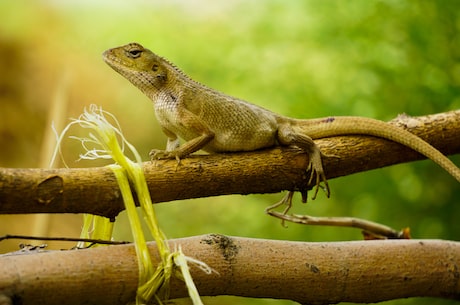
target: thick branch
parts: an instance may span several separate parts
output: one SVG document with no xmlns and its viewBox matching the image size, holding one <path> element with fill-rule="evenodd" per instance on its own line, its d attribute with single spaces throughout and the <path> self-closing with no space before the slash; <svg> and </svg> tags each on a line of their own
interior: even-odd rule
<svg viewBox="0 0 460 305">
<path fill-rule="evenodd" d="M 192 275 L 199 291 L 202 296 L 228 295 L 289 299 L 303 303 L 327 304 L 346 301 L 351 302 L 374 302 L 407 297 L 432 297 L 460 299 L 459 267 L 460 263 L 460 243 L 435 240 L 415 240 L 315 243 L 293 242 L 229 237 L 213 234 L 169 241 L 172 248 L 180 244 L 185 254 L 205 262 L 218 273 L 206 274 L 192 266 Z M 0 295 L 12 299 L 15 304 L 125 304 L 134 299 L 138 274 L 135 252 L 133 245 L 120 245 L 85 250 L 59 251 L 26 255 L 0 256 Z M 171 284 L 171 298 L 187 297 L 183 282 L 174 279 Z M 158 263 L 157 249 L 153 243 L 149 245 L 154 258 Z"/>
<path fill-rule="evenodd" d="M 307 165 L 307 157 L 294 148 L 277 148 L 245 153 L 206 155 L 196 155 L 183 159 L 178 167 L 176 160 L 151 162 L 144 163 L 145 172 L 154 203 L 183 199 L 231 194 L 272 193 L 284 190 L 307 190 L 305 169 Z M 0 169 L 0 214 L 31 213 L 89 213 L 113 218 L 124 208 L 116 182 L 110 169 L 104 168 L 66 169 Z M 424 158 L 417 153 L 396 143 L 372 137 L 356 136 L 345 136 L 316 140 L 324 153 L 336 157 L 324 158 L 324 166 L 329 179 L 358 172 Z M 401 117 L 391 123 L 405 128 L 424 139 L 446 154 L 460 153 L 460 110 L 416 118 Z"/>
</svg>

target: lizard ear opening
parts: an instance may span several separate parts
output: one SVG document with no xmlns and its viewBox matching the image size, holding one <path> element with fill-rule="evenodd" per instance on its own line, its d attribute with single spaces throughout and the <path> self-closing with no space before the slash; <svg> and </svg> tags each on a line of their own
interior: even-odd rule
<svg viewBox="0 0 460 305">
<path fill-rule="evenodd" d="M 151 68 L 151 71 L 156 73 L 154 74 L 158 81 L 165 82 L 167 78 L 166 71 L 164 71 L 160 65 L 156 63 L 154 63 Z"/>
</svg>

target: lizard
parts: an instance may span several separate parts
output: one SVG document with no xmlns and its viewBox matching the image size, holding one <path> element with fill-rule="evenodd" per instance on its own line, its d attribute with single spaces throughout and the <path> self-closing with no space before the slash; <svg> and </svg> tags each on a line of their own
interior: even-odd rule
<svg viewBox="0 0 460 305">
<path fill-rule="evenodd" d="M 217 91 L 194 80 L 169 61 L 136 43 L 129 44 L 107 50 L 103 54 L 104 61 L 112 68 L 127 79 L 153 101 L 156 117 L 167 139 L 166 150 L 152 150 L 150 154 L 152 160 L 161 159 L 180 159 L 199 150 L 215 153 L 252 151 L 275 146 L 296 146 L 309 156 L 309 164 L 305 171 L 310 172 L 308 185 L 315 184 L 316 188 L 312 199 L 316 198 L 319 188 L 323 189 L 328 198 L 331 194 L 322 163 L 323 154 L 314 141 L 316 139 L 344 135 L 369 135 L 400 143 L 424 155 L 439 165 L 460 182 L 460 169 L 449 159 L 427 142 L 406 130 L 376 119 L 354 116 L 338 116 L 314 119 L 296 119 L 274 113 L 262 107 Z M 284 214 L 290 208 L 294 191 L 289 191 L 281 201 L 267 208 L 266 211 L 282 204 L 287 204 Z M 306 193 L 302 193 L 302 201 L 306 201 Z M 179 137 L 186 141 L 181 146 Z"/>
</svg>

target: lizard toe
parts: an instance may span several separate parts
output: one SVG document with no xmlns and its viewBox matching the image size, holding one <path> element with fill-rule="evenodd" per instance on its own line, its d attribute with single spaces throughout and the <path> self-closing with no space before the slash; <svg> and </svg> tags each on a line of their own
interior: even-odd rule
<svg viewBox="0 0 460 305">
<path fill-rule="evenodd" d="M 149 154 L 151 161 L 165 159 L 170 159 L 175 158 L 175 156 L 171 156 L 171 153 L 167 151 L 164 150 L 152 149 Z"/>
</svg>

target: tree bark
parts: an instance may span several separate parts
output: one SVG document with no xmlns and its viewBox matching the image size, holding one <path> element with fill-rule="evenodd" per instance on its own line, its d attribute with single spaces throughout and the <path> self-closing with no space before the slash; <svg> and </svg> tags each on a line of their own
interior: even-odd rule
<svg viewBox="0 0 460 305">
<path fill-rule="evenodd" d="M 174 200 L 232 194 L 273 193 L 285 190 L 306 190 L 310 188 L 307 184 L 305 169 L 308 163 L 307 157 L 294 148 L 277 147 L 272 149 L 243 153 L 204 155 L 193 155 L 182 160 L 179 166 L 175 160 L 148 162 L 144 163 L 144 170 L 151 194 L 154 202 L 165 202 Z M 110 169 L 103 167 L 98 168 L 48 169 L 16 169 L 0 168 L 0 214 L 39 213 L 89 213 L 113 218 L 124 208 L 116 181 Z M 364 136 L 343 136 L 316 140 L 324 154 L 332 156 L 323 159 L 326 174 L 329 179 L 399 163 L 422 159 L 421 155 L 397 143 L 377 138 Z M 460 110 L 421 117 L 409 117 L 401 116 L 389 123 L 404 128 L 426 140 L 446 155 L 460 152 Z"/>
<path fill-rule="evenodd" d="M 289 299 L 305 304 L 328 304 L 340 302 L 353 302 L 364 303 L 411 297 L 432 297 L 460 299 L 460 243 L 436 240 L 399 240 L 317 243 L 252 239 L 211 234 L 169 241 L 172 249 L 180 244 L 185 254 L 206 263 L 217 272 L 206 274 L 195 267 L 190 268 L 200 295 L 205 296 L 230 295 L 262 298 Z M 54 251 L 30 255 L 16 255 L 0 256 L 0 299 L 12 300 L 12 304 L 68 304 L 125 304 L 134 299 L 137 286 L 138 270 L 135 251 L 133 245 L 117 245 L 84 250 Z M 187 297 L 187 292 L 182 281 L 175 279 L 171 283 L 171 299 Z M 156 245 L 152 242 L 149 246 L 155 265 L 158 261 Z"/>
</svg>

